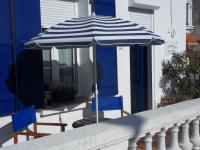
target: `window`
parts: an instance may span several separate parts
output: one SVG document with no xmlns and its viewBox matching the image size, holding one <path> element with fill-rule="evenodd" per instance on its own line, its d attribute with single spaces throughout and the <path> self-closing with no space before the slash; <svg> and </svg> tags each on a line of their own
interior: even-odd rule
<svg viewBox="0 0 200 150">
<path fill-rule="evenodd" d="M 186 3 L 186 25 L 189 25 L 189 3 Z"/>
<path fill-rule="evenodd" d="M 43 75 L 45 87 L 45 90 L 49 90 L 50 85 L 51 87 L 52 77 L 52 72 L 51 59 L 51 55 L 50 51 L 44 50 L 43 53 Z"/>
<path fill-rule="evenodd" d="M 188 26 L 192 26 L 192 3 L 191 2 L 187 2 L 186 5 L 186 25 Z"/>
<path fill-rule="evenodd" d="M 140 24 L 142 26 L 144 26 L 147 30 L 152 31 L 153 27 L 153 12 L 152 10 L 148 10 L 135 8 L 129 8 L 129 19 L 134 22 Z"/>
<path fill-rule="evenodd" d="M 74 71 L 73 64 L 73 50 L 71 49 L 65 49 L 59 50 L 55 49 L 51 51 L 44 50 L 43 53 L 43 64 L 44 80 L 45 84 L 46 84 L 50 87 L 54 88 L 61 87 L 73 87 L 74 77 L 73 73 L 74 75 L 73 69 Z"/>
<path fill-rule="evenodd" d="M 45 94 L 45 98 L 46 98 L 50 99 L 45 101 L 47 101 L 52 100 L 50 101 L 54 103 L 61 102 L 69 102 L 69 101 L 73 102 L 74 98 L 76 92 L 75 91 L 76 87 L 73 86 L 77 85 L 75 83 L 75 66 L 76 66 L 74 59 L 73 49 L 61 49 L 59 50 L 53 47 L 51 51 L 45 50 L 43 50 L 43 67 Z M 47 91 L 51 92 L 51 97 L 47 96 L 48 92 Z"/>
<path fill-rule="evenodd" d="M 60 84 L 59 85 L 63 87 L 71 87 L 73 84 L 73 56 L 72 52 L 73 53 L 72 49 L 64 49 L 59 51 L 59 80 Z"/>
<path fill-rule="evenodd" d="M 77 84 L 75 83 L 76 79 L 76 61 L 73 59 L 76 59 L 76 53 L 72 51 L 74 50 L 72 49 L 65 49 L 59 50 L 55 48 L 54 47 L 51 51 L 43 50 L 43 73 L 44 81 L 45 99 L 46 101 L 50 100 L 54 103 L 58 102 L 64 102 L 68 101 L 73 100 L 73 97 L 77 88 Z M 76 16 L 78 12 L 76 7 L 78 3 L 74 0 L 40 0 L 41 16 L 41 25 L 44 32 L 45 28 L 48 28 L 56 24 L 75 17 Z"/>
</svg>

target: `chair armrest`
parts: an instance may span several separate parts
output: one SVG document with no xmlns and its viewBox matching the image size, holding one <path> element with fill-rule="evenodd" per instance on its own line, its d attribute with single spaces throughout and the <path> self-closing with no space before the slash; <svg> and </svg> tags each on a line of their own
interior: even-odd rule
<svg viewBox="0 0 200 150">
<path fill-rule="evenodd" d="M 127 112 L 129 111 L 122 110 L 122 112 L 128 116 L 132 115 L 130 114 L 132 113 Z"/>
<path fill-rule="evenodd" d="M 24 132 L 20 131 L 22 132 L 15 132 L 13 135 L 14 140 L 14 144 L 17 144 L 18 142 L 18 135 L 32 136 L 34 137 L 35 138 L 33 139 L 42 137 L 47 136 L 52 134 L 47 133 L 43 133 L 29 132 Z"/>
<path fill-rule="evenodd" d="M 37 125 L 41 125 L 54 126 L 67 126 L 67 124 L 65 123 L 53 123 L 39 122 L 34 123 Z"/>
<path fill-rule="evenodd" d="M 32 136 L 35 138 L 44 137 L 45 136 L 52 135 L 48 133 L 42 133 L 28 132 L 16 132 L 15 134 L 19 135 L 23 135 Z"/>
<path fill-rule="evenodd" d="M 61 127 L 61 131 L 65 131 L 65 127 L 68 125 L 65 123 L 51 123 L 41 122 L 40 122 L 33 123 L 37 126 L 40 125 L 53 126 L 60 126 Z"/>
</svg>

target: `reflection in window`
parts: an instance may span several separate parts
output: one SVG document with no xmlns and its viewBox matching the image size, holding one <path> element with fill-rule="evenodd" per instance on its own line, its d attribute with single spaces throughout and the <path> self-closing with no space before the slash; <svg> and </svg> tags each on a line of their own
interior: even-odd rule
<svg viewBox="0 0 200 150">
<path fill-rule="evenodd" d="M 73 85 L 73 56 L 72 58 L 73 54 L 73 53 L 72 49 L 61 49 L 63 50 L 59 50 L 59 71 L 60 75 L 59 73 L 60 86 L 63 87 L 72 87 Z"/>
<path fill-rule="evenodd" d="M 74 74 L 75 67 L 74 69 L 73 53 L 73 49 L 57 49 L 55 48 L 50 51 L 43 51 L 43 66 L 44 78 L 45 96 L 47 103 L 51 105 L 52 104 L 64 103 L 69 102 L 73 102 L 76 93 L 74 85 Z M 47 93 L 47 91 L 50 91 L 50 93 Z M 46 95 L 50 94 L 50 96 Z"/>
<path fill-rule="evenodd" d="M 188 26 L 192 26 L 192 3 L 186 3 L 186 25 Z"/>
<path fill-rule="evenodd" d="M 186 6 L 186 25 L 189 25 L 189 3 L 187 3 Z"/>
<path fill-rule="evenodd" d="M 51 86 L 52 78 L 52 70 L 51 59 L 51 55 L 50 51 L 47 50 L 43 50 L 43 73 L 45 88 L 49 88 Z M 49 89 L 44 89 L 47 90 Z"/>
</svg>

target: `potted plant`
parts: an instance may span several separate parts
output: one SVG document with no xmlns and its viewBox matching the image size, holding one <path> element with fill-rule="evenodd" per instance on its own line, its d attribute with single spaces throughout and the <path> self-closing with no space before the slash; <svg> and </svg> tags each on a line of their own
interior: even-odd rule
<svg viewBox="0 0 200 150">
<path fill-rule="evenodd" d="M 56 102 L 66 102 L 73 101 L 75 98 L 75 89 L 72 87 L 60 87 L 56 88 L 56 89 L 52 91 L 52 99 Z"/>
</svg>

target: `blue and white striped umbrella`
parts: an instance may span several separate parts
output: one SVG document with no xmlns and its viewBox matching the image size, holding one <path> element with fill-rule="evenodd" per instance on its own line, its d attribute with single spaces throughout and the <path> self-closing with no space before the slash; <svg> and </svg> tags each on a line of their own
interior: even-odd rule
<svg viewBox="0 0 200 150">
<path fill-rule="evenodd" d="M 96 55 L 96 45 L 103 46 L 128 46 L 137 44 L 142 45 L 156 45 L 164 43 L 164 40 L 159 36 L 150 31 L 145 30 L 145 28 L 140 26 L 137 24 L 130 21 L 125 20 L 118 18 L 107 16 L 101 16 L 91 15 L 93 16 L 86 17 L 74 18 L 58 24 L 48 29 L 44 32 L 35 37 L 25 44 L 26 48 L 33 49 L 51 49 L 53 46 L 59 49 L 64 48 L 73 48 L 88 47 L 93 46 L 94 72 L 95 93 L 94 93 L 96 100 L 96 110 L 97 122 L 99 121 L 98 112 L 98 95 L 97 78 Z"/>
<path fill-rule="evenodd" d="M 75 18 L 63 22 L 53 26 L 42 33 L 35 37 L 24 45 L 28 48 L 34 48 L 49 49 L 54 46 L 58 48 L 65 48 L 69 47 L 73 48 L 80 47 L 89 47 L 94 45 L 94 44 L 102 46 L 124 46 L 137 44 L 144 45 L 152 44 L 154 45 L 161 44 L 165 41 L 159 36 L 150 31 L 145 30 L 145 28 L 133 22 L 125 20 L 118 18 L 107 16 L 101 16 L 91 15 L 93 16 L 85 17 Z"/>
</svg>

